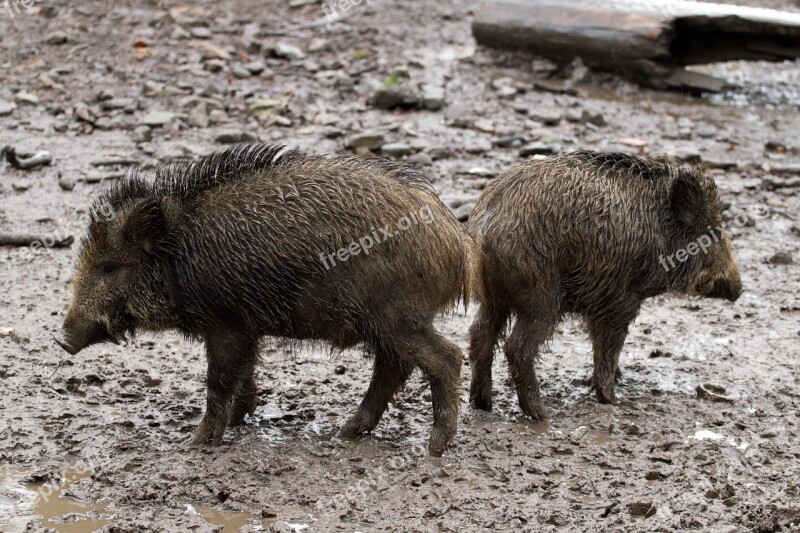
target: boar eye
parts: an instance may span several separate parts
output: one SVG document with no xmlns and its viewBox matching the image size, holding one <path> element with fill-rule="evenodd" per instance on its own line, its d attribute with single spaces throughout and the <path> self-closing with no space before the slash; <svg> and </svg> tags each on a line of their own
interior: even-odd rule
<svg viewBox="0 0 800 533">
<path fill-rule="evenodd" d="M 113 275 L 117 270 L 117 266 L 113 263 L 107 262 L 102 265 L 102 271 L 104 275 L 108 277 L 109 276 Z"/>
</svg>

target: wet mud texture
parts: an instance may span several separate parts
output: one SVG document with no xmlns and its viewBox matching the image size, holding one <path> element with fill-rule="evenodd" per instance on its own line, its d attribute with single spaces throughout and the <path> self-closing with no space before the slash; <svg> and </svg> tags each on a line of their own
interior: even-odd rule
<svg viewBox="0 0 800 533">
<path fill-rule="evenodd" d="M 81 236 L 91 200 L 128 168 L 108 159 L 144 162 L 211 152 L 223 141 L 254 136 L 316 153 L 349 153 L 352 137 L 376 131 L 380 138 L 354 143 L 423 165 L 449 206 L 463 216 L 492 175 L 531 154 L 585 149 L 674 154 L 706 165 L 721 189 L 746 292 L 736 304 L 671 297 L 648 301 L 631 332 L 622 355 L 618 406 L 598 405 L 582 383 L 593 358 L 581 323 L 562 323 L 537 367 L 550 422 L 534 425 L 521 417 L 500 351 L 495 358 L 494 413 L 473 412 L 467 405 L 468 361 L 462 367 L 462 406 L 455 445 L 439 460 L 424 454 L 431 414 L 429 389 L 417 372 L 397 396 L 375 432 L 352 442 L 334 436 L 366 391 L 372 363 L 356 351 L 332 359 L 323 351 L 294 349 L 278 341 L 265 342 L 258 380 L 261 389 L 256 416 L 226 435 L 223 447 L 190 450 L 183 446 L 203 414 L 205 362 L 201 347 L 173 335 L 140 337 L 128 346 L 99 345 L 71 358 L 51 341 L 63 318 L 77 246 L 31 253 L 27 248 L 0 248 L 0 462 L 0 531 L 34 531 L 253 530 L 296 531 L 639 530 L 787 531 L 800 524 L 800 444 L 798 440 L 800 318 L 800 213 L 799 64 L 731 64 L 712 67 L 741 87 L 706 100 L 646 91 L 619 79 L 573 66 L 560 70 L 525 57 L 475 49 L 469 32 L 473 2 L 375 2 L 353 6 L 342 23 L 312 26 L 322 18 L 320 4 L 290 8 L 288 1 L 219 3 L 111 2 L 35 3 L 32 14 L 0 15 L 0 127 L 0 139 L 23 155 L 49 149 L 54 159 L 50 165 L 22 171 L 0 162 L 0 231 Z M 414 90 L 424 84 L 444 90 L 444 108 L 439 110 L 435 90 L 427 101 L 433 109 L 383 110 L 366 103 L 381 85 L 396 86 L 407 72 Z M 437 327 L 464 350 L 474 307 L 443 318 Z M 54 508 L 30 492 L 64 475 L 67 481 L 58 493 L 75 505 Z M 736 216 L 762 202 L 770 214 L 737 224 Z"/>
</svg>

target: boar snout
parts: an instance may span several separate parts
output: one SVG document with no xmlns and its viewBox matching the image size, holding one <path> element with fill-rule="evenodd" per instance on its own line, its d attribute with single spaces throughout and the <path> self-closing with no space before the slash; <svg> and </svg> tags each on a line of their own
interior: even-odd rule
<svg viewBox="0 0 800 533">
<path fill-rule="evenodd" d="M 740 297 L 743 291 L 741 282 L 722 279 L 718 279 L 714 283 L 711 290 L 707 295 L 708 297 L 715 298 L 723 298 L 729 301 L 734 302 Z"/>
<path fill-rule="evenodd" d="M 75 317 L 71 312 L 65 320 L 62 330 L 61 335 L 55 339 L 55 342 L 71 355 L 74 355 L 90 345 L 106 341 L 110 341 L 115 342 L 115 340 L 108 332 L 106 328 L 103 324 L 83 318 Z"/>
</svg>

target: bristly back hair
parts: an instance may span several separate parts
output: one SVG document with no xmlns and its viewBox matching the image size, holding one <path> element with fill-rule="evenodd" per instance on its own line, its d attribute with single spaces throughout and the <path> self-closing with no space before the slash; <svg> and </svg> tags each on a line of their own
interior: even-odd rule
<svg viewBox="0 0 800 533">
<path fill-rule="evenodd" d="M 95 202 L 92 212 L 92 220 L 96 219 L 98 211 L 119 210 L 133 199 L 154 199 L 165 196 L 175 197 L 182 200 L 190 200 L 209 190 L 245 177 L 256 171 L 275 168 L 283 165 L 298 164 L 304 161 L 325 160 L 325 156 L 306 156 L 283 145 L 255 144 L 242 143 L 193 160 L 186 160 L 161 164 L 153 171 L 143 172 L 138 168 L 132 171 L 130 175 L 113 186 Z M 370 168 L 403 184 L 436 193 L 431 183 L 423 172 L 416 168 L 382 158 L 359 158 L 350 156 L 329 159 L 330 163 L 362 169 Z"/>
<path fill-rule="evenodd" d="M 152 174 L 143 172 L 138 168 L 132 171 L 129 176 L 113 186 L 97 201 L 95 205 L 105 205 L 117 210 L 133 199 L 167 196 L 189 199 L 219 186 L 241 178 L 252 172 L 275 167 L 281 164 L 301 157 L 299 153 L 282 145 L 254 144 L 239 144 L 196 159 L 159 164 Z"/>
<path fill-rule="evenodd" d="M 652 181 L 656 181 L 664 177 L 674 177 L 682 173 L 692 172 L 693 168 L 672 158 L 663 156 L 646 158 L 619 152 L 578 151 L 564 156 L 563 160 L 568 163 L 587 164 L 595 167 L 598 173 L 607 176 L 620 176 L 628 178 L 637 178 Z"/>
</svg>

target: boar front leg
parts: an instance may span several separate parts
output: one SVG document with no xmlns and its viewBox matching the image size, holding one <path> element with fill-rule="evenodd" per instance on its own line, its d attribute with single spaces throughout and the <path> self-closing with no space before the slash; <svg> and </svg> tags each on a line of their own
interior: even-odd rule
<svg viewBox="0 0 800 533">
<path fill-rule="evenodd" d="M 207 398 L 206 411 L 191 443 L 197 445 L 209 442 L 214 445 L 220 444 L 225 430 L 231 417 L 233 399 L 241 384 L 252 380 L 252 374 L 257 354 L 257 338 L 250 334 L 239 330 L 221 328 L 207 334 L 205 340 L 208 366 L 207 379 Z"/>
<path fill-rule="evenodd" d="M 381 348 L 377 348 L 376 352 L 372 379 L 367 392 L 357 411 L 341 430 L 340 435 L 345 438 L 354 438 L 364 432 L 375 428 L 394 394 L 403 386 L 413 371 L 414 365 Z"/>
<path fill-rule="evenodd" d="M 619 366 L 619 357 L 628 333 L 629 322 L 617 317 L 611 320 L 602 318 L 588 319 L 588 326 L 593 347 L 594 365 L 594 371 L 591 384 L 595 391 L 597 399 L 600 403 L 616 403 L 615 384 Z"/>
<path fill-rule="evenodd" d="M 535 370 L 535 363 L 538 359 L 539 347 L 550 335 L 553 328 L 554 320 L 544 316 L 536 316 L 529 313 L 519 315 L 510 335 L 504 346 L 505 355 L 508 361 L 510 374 L 516 389 L 520 406 L 525 414 L 535 420 L 543 420 L 548 417 L 541 398 L 539 385 Z"/>
</svg>

